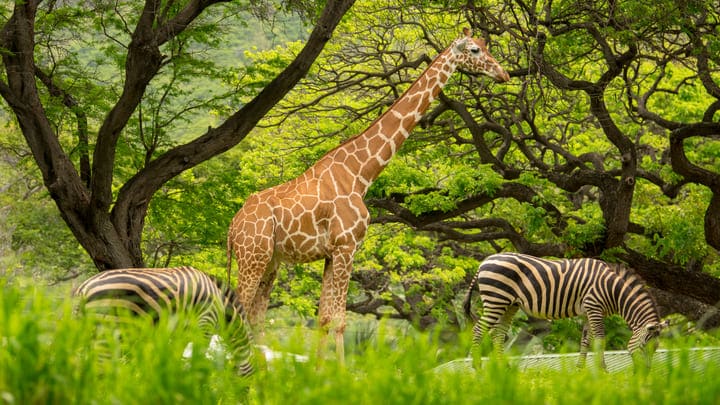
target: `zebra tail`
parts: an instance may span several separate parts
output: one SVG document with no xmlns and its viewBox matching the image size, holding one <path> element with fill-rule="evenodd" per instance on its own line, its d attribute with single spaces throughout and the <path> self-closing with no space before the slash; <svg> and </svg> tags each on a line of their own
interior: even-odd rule
<svg viewBox="0 0 720 405">
<path fill-rule="evenodd" d="M 472 298 L 473 292 L 477 283 L 477 278 L 478 280 L 477 274 L 472 280 L 469 286 L 469 288 L 463 303 L 463 307 L 466 317 L 470 318 L 475 323 L 478 319 L 477 315 L 473 312 L 471 308 L 472 304 Z"/>
</svg>

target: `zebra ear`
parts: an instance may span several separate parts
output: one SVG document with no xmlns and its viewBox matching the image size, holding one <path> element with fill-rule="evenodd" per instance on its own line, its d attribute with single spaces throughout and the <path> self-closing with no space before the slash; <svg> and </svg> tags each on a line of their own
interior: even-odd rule
<svg viewBox="0 0 720 405">
<path fill-rule="evenodd" d="M 645 327 L 648 332 L 656 333 L 660 333 L 661 331 L 669 326 L 669 320 L 665 320 L 667 321 L 659 322 L 655 322 L 647 324 Z"/>
</svg>

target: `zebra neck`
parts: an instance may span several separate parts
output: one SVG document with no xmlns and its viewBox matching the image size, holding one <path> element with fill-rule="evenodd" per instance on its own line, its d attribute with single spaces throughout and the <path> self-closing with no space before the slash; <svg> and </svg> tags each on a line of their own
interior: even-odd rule
<svg viewBox="0 0 720 405">
<path fill-rule="evenodd" d="M 660 318 L 654 302 L 642 285 L 638 283 L 635 285 L 625 285 L 626 288 L 622 289 L 620 296 L 617 301 L 618 303 L 618 313 L 625 321 L 634 332 L 642 328 L 649 323 L 654 322 L 659 322 Z"/>
</svg>

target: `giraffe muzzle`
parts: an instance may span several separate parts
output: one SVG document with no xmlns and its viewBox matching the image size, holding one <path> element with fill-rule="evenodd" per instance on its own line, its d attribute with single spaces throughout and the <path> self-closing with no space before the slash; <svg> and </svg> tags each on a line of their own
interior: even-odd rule
<svg viewBox="0 0 720 405">
<path fill-rule="evenodd" d="M 497 74 L 492 76 L 492 78 L 496 81 L 494 82 L 501 83 L 507 82 L 511 79 L 509 75 L 506 71 L 502 70 L 498 72 L 497 73 Z"/>
</svg>

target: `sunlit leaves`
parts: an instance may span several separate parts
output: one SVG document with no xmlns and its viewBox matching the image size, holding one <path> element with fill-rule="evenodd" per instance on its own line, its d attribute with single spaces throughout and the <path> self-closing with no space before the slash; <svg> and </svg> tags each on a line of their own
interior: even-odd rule
<svg viewBox="0 0 720 405">
<path fill-rule="evenodd" d="M 274 302 L 280 302 L 284 305 L 292 309 L 301 316 L 311 318 L 317 313 L 318 305 L 318 301 L 321 289 L 321 285 L 320 281 L 322 272 L 323 263 L 321 261 L 308 265 L 304 265 L 288 266 L 287 270 L 279 272 L 277 281 L 278 287 L 274 289 L 271 298 Z"/>
<path fill-rule="evenodd" d="M 260 50 L 253 48 L 245 51 L 244 56 L 249 62 L 247 65 L 239 69 L 237 80 L 233 83 L 236 89 L 243 95 L 247 97 L 244 101 L 248 100 L 264 87 L 291 62 L 302 47 L 303 44 L 299 42 L 294 42 L 266 50 Z"/>
<path fill-rule="evenodd" d="M 648 205 L 636 209 L 634 219 L 644 225 L 648 240 L 642 242 L 634 239 L 634 243 L 638 243 L 641 248 L 649 250 L 659 260 L 669 259 L 683 266 L 691 260 L 705 256 L 708 252 L 708 248 L 704 241 L 703 218 L 705 211 L 708 191 L 702 187 L 690 185 L 683 193 L 687 195 L 682 201 L 675 203 L 666 199 L 658 198 Z"/>
<path fill-rule="evenodd" d="M 327 151 L 366 128 L 419 76 L 430 58 L 458 35 L 467 15 L 475 26 L 493 26 L 475 34 L 492 37 L 491 52 L 514 74 L 510 83 L 497 84 L 456 74 L 442 92 L 446 98 L 463 103 L 477 124 L 493 123 L 500 128 L 472 137 L 465 122 L 438 100 L 430 107 L 437 115 L 416 129 L 369 191 L 367 198 L 392 198 L 416 217 L 452 213 L 467 199 L 486 196 L 488 203 L 453 214 L 461 235 L 493 233 L 494 229 L 474 228 L 482 220 L 500 220 L 508 227 L 492 242 L 450 243 L 447 236 L 394 223 L 374 224 L 355 259 L 357 270 L 387 274 L 392 285 L 378 293 L 385 298 L 422 296 L 420 308 L 427 309 L 444 300 L 474 266 L 475 258 L 494 251 L 518 248 L 506 236 L 514 233 L 531 243 L 569 246 L 565 255 L 582 255 L 602 248 L 608 212 L 602 213 L 603 192 L 598 185 L 617 182 L 624 158 L 590 109 L 588 94 L 582 90 L 562 89 L 527 63 L 544 37 L 543 60 L 572 80 L 598 81 L 611 68 L 621 68 L 600 95 L 623 139 L 633 143 L 638 157 L 630 219 L 633 231 L 626 236 L 626 245 L 650 257 L 681 265 L 707 257 L 708 266 L 717 266 L 717 253 L 704 244 L 703 216 L 710 194 L 706 188 L 689 185 L 673 190 L 683 179 L 673 171 L 668 158 L 668 131 L 637 115 L 638 98 L 658 86 L 645 107 L 671 121 L 700 121 L 712 100 L 697 77 L 695 58 L 698 50 L 687 51 L 687 38 L 698 21 L 688 17 L 706 5 L 692 1 L 679 8 L 668 0 L 653 3 L 630 0 L 610 3 L 566 1 L 532 3 L 534 15 L 517 3 L 492 0 L 483 4 L 486 15 L 445 7 L 449 4 L 358 1 L 304 81 L 236 148 L 173 179 L 154 196 L 146 218 L 143 248 L 151 264 L 199 262 L 214 270 L 224 265 L 224 240 L 230 219 L 249 195 L 297 176 Z M 244 26 L 246 19 L 225 17 L 247 5 L 236 1 L 224 11 L 208 15 L 161 49 L 166 58 L 160 75 L 151 82 L 140 107 L 122 134 L 117 150 L 116 189 L 161 152 L 213 126 L 261 91 L 299 53 L 302 24 L 290 24 L 291 38 L 262 35 L 269 27 L 251 24 L 250 32 L 240 31 L 228 21 Z M 38 63 L 84 105 L 91 129 L 97 129 L 123 85 L 124 53 L 140 2 L 101 1 L 93 12 L 80 13 L 65 2 L 42 3 L 64 6 L 38 20 Z M 316 303 L 320 270 L 318 263 L 282 269 L 272 300 L 295 307 L 301 314 L 311 314 Z M 43 105 L 67 150 L 77 146 L 74 115 L 45 91 Z M 684 142 L 688 159 L 707 170 L 720 171 L 720 141 L 694 138 Z M 18 223 L 14 246 L 19 251 L 42 241 L 37 228 L 58 224 L 40 221 L 49 211 L 31 206 L 32 211 Z M 481 162 L 474 147 L 481 143 L 511 171 Z M 509 184 L 526 186 L 532 195 L 495 198 Z M 568 180 L 587 174 L 597 175 L 580 189 L 561 185 L 557 178 Z M 634 45 L 641 56 L 622 66 L 616 58 Z M 719 42 L 710 34 L 703 37 L 713 64 Z M 171 15 L 182 2 L 169 2 Z M 7 6 L 0 6 L 0 15 L 10 15 Z M 60 32 L 53 43 L 47 33 Z M 388 214 L 376 208 L 373 216 Z"/>
<path fill-rule="evenodd" d="M 586 244 L 591 244 L 597 241 L 603 235 L 605 228 L 601 210 L 597 206 L 589 204 L 584 204 L 581 208 L 574 213 L 568 220 L 568 226 L 565 232 L 564 238 L 568 245 L 578 250 L 582 251 Z"/>
</svg>

